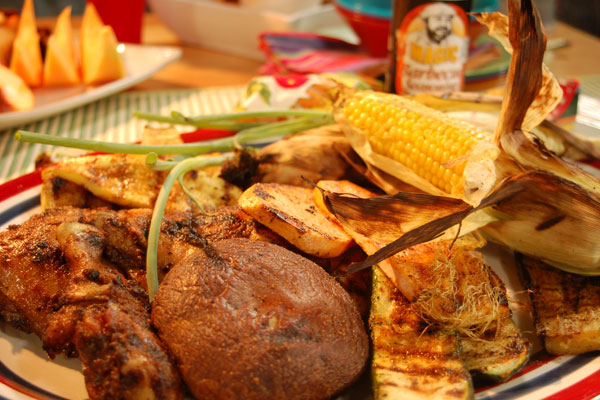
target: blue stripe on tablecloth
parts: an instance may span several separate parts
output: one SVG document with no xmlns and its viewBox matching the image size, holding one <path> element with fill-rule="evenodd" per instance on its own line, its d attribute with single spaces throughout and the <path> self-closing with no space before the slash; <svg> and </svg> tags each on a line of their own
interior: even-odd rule
<svg viewBox="0 0 600 400">
<path fill-rule="evenodd" d="M 11 207 L 0 213 L 0 226 L 10 221 L 20 215 L 39 206 L 40 206 L 40 196 L 38 195 L 23 201 Z"/>
</svg>

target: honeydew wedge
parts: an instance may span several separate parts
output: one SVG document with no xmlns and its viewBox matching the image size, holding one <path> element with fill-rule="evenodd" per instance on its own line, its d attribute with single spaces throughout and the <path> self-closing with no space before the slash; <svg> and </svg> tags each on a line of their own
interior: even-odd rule
<svg viewBox="0 0 600 400">
<path fill-rule="evenodd" d="M 74 85 L 79 83 L 80 79 L 74 51 L 73 36 L 70 17 L 71 17 L 71 6 L 67 6 L 59 15 L 54 32 L 48 39 L 43 74 L 44 86 L 59 86 Z"/>
<path fill-rule="evenodd" d="M 118 51 L 118 42 L 112 27 L 103 24 L 93 4 L 88 3 L 83 15 L 81 31 L 81 52 L 82 76 L 84 84 L 92 84 L 105 82 L 119 79 L 125 76 L 125 71 L 121 55 Z"/>
<path fill-rule="evenodd" d="M 41 51 L 37 29 L 34 9 L 32 0 L 25 0 L 20 18 L 16 36 L 14 41 L 10 65 L 10 69 L 18 75 L 31 87 L 36 87 L 41 86 L 43 72 Z"/>
<path fill-rule="evenodd" d="M 5 108 L 15 111 L 25 111 L 33 108 L 34 104 L 34 98 L 32 90 L 27 86 L 24 80 L 7 67 L 1 64 L 0 65 L 0 109 Z"/>
</svg>

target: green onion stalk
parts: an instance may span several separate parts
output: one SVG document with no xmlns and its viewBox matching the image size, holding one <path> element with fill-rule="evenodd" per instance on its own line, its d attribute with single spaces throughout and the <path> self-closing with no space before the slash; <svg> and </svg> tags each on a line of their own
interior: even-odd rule
<svg viewBox="0 0 600 400">
<path fill-rule="evenodd" d="M 19 130 L 15 133 L 14 138 L 19 141 L 82 149 L 99 152 L 131 154 L 147 154 L 146 163 L 156 170 L 170 170 L 161 188 L 154 207 L 149 231 L 146 261 L 146 272 L 149 300 L 152 302 L 158 290 L 158 276 L 157 253 L 160 228 L 167 200 L 175 182 L 182 182 L 182 177 L 191 170 L 221 164 L 235 155 L 229 151 L 252 143 L 288 135 L 292 133 L 325 125 L 334 122 L 330 112 L 310 110 L 284 110 L 276 111 L 245 112 L 191 117 L 187 117 L 175 111 L 169 116 L 165 116 L 142 113 L 133 113 L 136 118 L 176 125 L 186 125 L 198 128 L 227 129 L 239 132 L 230 137 L 194 143 L 167 145 L 149 145 L 114 143 L 93 140 L 61 137 Z M 182 183 L 184 192 L 197 204 L 197 201 Z M 197 157 L 196 156 L 212 152 L 227 153 L 218 155 Z M 176 155 L 169 160 L 160 160 L 159 155 Z M 267 119 L 268 123 L 259 121 Z"/>
<path fill-rule="evenodd" d="M 151 303 L 159 287 L 158 275 L 157 254 L 160 229 L 165 207 L 170 193 L 173 186 L 178 179 L 189 171 L 210 166 L 220 165 L 225 161 L 232 158 L 234 154 L 230 153 L 219 156 L 196 158 L 189 158 L 178 163 L 170 172 L 163 183 L 156 201 L 153 212 L 149 230 L 148 242 L 146 258 L 146 276 L 148 288 L 148 293 Z"/>
</svg>

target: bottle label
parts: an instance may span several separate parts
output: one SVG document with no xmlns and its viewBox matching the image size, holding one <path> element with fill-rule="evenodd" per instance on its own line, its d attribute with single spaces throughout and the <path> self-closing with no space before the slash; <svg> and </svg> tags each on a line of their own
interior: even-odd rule
<svg viewBox="0 0 600 400">
<path fill-rule="evenodd" d="M 467 32 L 467 17 L 463 9 L 453 4 L 437 2 L 424 4 L 411 10 L 407 13 L 400 26 L 395 33 L 397 45 L 396 50 L 396 92 L 401 93 L 442 92 L 461 91 L 464 79 L 464 65 L 467 60 L 469 40 Z"/>
</svg>

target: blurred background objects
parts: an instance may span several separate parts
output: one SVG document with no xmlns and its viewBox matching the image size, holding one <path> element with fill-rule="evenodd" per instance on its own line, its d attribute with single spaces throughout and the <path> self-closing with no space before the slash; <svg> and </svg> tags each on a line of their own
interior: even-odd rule
<svg viewBox="0 0 600 400">
<path fill-rule="evenodd" d="M 37 17 L 55 17 L 67 6 L 72 5 L 72 15 L 78 15 L 82 14 L 85 7 L 85 0 L 34 0 L 34 6 Z M 0 0 L 0 8 L 21 10 L 23 4 L 23 0 Z"/>
<path fill-rule="evenodd" d="M 569 1 L 567 0 L 557 0 L 558 5 L 557 10 L 557 18 L 561 21 L 585 31 L 596 36 L 600 37 L 600 0 Z"/>
<path fill-rule="evenodd" d="M 600 37 L 600 0 L 571 1 L 563 0 L 537 0 L 537 5 L 540 9 L 543 17 L 545 21 L 551 21 L 556 19 L 578 28 L 596 36 Z M 41 17 L 46 16 L 57 16 L 65 6 L 70 5 L 73 7 L 72 12 L 75 15 L 82 14 L 85 6 L 85 0 L 34 0 L 36 14 Z M 20 10 L 24 0 L 2 0 L 0 3 L 0 8 L 11 8 Z M 555 15 L 551 14 L 554 9 Z M 286 0 L 279 0 L 283 3 Z M 500 3 L 506 3 L 504 0 Z"/>
</svg>

